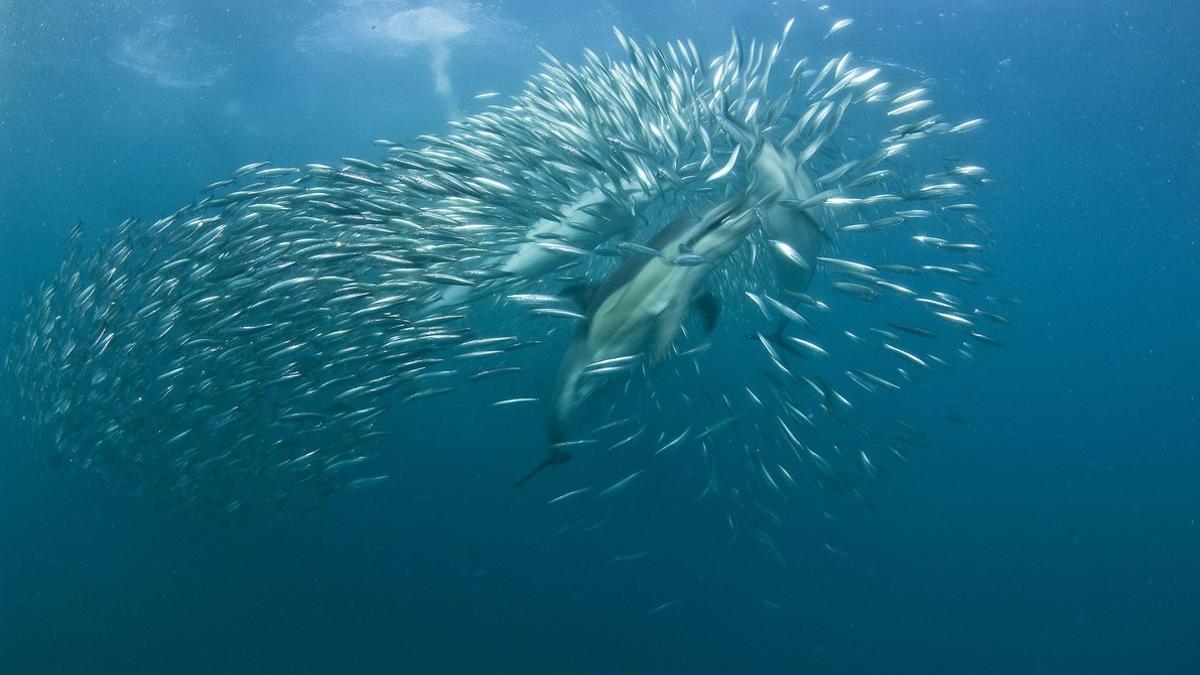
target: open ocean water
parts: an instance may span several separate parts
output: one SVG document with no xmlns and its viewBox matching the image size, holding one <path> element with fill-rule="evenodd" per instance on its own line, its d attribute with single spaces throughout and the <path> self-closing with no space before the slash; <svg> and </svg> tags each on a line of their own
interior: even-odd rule
<svg viewBox="0 0 1200 675">
<path fill-rule="evenodd" d="M 696 436 L 724 415 L 753 415 L 745 394 L 723 410 L 714 393 L 761 376 L 762 346 L 729 309 L 699 372 L 650 374 L 663 405 L 637 404 L 635 415 L 654 426 L 629 454 L 583 447 L 518 490 L 511 483 L 544 456 L 548 402 L 570 329 L 541 335 L 546 343 L 501 356 L 524 371 L 407 403 L 401 391 L 387 397 L 370 475 L 390 475 L 380 485 L 305 499 L 276 513 L 212 514 L 172 502 L 172 490 L 130 490 L 139 468 L 58 453 L 52 428 L 31 436 L 29 416 L 6 414 L 0 426 L 0 674 L 99 673 L 812 673 L 1111 674 L 1200 672 L 1200 106 L 1200 4 L 1185 1 L 869 0 L 832 2 L 606 2 L 145 1 L 0 1 L 0 350 L 28 337 L 10 332 L 67 255 L 67 232 L 78 223 L 85 251 L 95 251 L 127 216 L 151 223 L 198 199 L 202 187 L 251 162 L 287 167 L 386 157 L 375 137 L 407 144 L 517 93 L 551 53 L 568 65 L 582 63 L 584 48 L 624 60 L 611 26 L 638 40 L 693 39 L 707 59 L 725 53 L 731 33 L 770 44 L 793 16 L 796 26 L 777 67 L 783 78 L 804 54 L 814 71 L 846 51 L 910 84 L 926 83 L 947 123 L 986 118 L 953 161 L 985 165 L 986 262 L 1012 325 L 996 329 L 1003 346 L 978 345 L 973 358 L 860 412 L 866 419 L 920 418 L 927 429 L 919 443 L 866 477 L 858 497 L 816 487 L 801 474 L 781 498 L 748 471 L 711 495 Z M 115 403 L 141 426 L 172 428 L 174 414 L 145 400 Z M 762 430 L 734 421 L 711 450 L 764 445 Z M 855 422 L 823 418 L 810 440 L 832 448 Z M 619 395 L 600 391 L 581 414 L 592 428 Z M 478 324 L 504 336 L 522 315 L 496 311 Z M 834 294 L 822 296 L 866 317 L 879 306 Z M 761 499 L 727 488 L 740 480 L 769 492 Z M 655 456 L 654 451 L 690 426 L 688 441 Z M 596 493 L 638 470 L 628 489 Z M 16 385 L 5 375 L 0 400 L 17 399 Z M 554 497 L 588 485 L 594 490 L 547 506 Z M 497 407 L 492 402 L 516 396 L 540 401 Z M 823 38 L 844 17 L 855 21 Z"/>
</svg>

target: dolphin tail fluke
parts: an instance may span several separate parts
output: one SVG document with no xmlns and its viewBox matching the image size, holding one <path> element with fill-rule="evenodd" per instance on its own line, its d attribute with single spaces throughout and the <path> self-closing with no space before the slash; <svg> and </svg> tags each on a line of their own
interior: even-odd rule
<svg viewBox="0 0 1200 675">
<path fill-rule="evenodd" d="M 567 463 L 572 456 L 559 448 L 559 444 L 565 441 L 567 436 L 566 427 L 562 420 L 555 417 L 551 422 L 548 437 L 550 448 L 549 454 L 535 467 L 528 473 L 514 483 L 514 487 L 519 487 L 537 475 L 550 466 Z"/>
<path fill-rule="evenodd" d="M 773 344 L 780 349 L 794 356 L 803 358 L 805 355 L 786 340 L 785 332 L 787 324 L 787 319 L 781 316 L 775 330 L 770 339 Z"/>
<path fill-rule="evenodd" d="M 781 316 L 772 337 L 772 341 L 779 345 L 785 344 L 785 329 L 787 321 Z"/>
<path fill-rule="evenodd" d="M 514 487 L 520 487 L 547 468 L 551 466 L 567 463 L 571 458 L 570 454 L 561 450 L 556 449 L 552 449 L 549 455 L 544 459 L 528 473 L 514 483 Z"/>
<path fill-rule="evenodd" d="M 567 431 L 565 421 L 558 415 L 553 415 L 549 425 L 548 436 L 548 443 L 553 451 L 560 443 L 567 441 Z"/>
</svg>

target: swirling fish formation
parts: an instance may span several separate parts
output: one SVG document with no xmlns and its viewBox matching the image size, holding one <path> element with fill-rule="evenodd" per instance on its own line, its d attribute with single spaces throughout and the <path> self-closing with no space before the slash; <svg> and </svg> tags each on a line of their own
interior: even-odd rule
<svg viewBox="0 0 1200 675">
<path fill-rule="evenodd" d="M 874 424 L 858 412 L 850 390 L 878 399 L 999 341 L 982 325 L 1007 321 L 983 287 L 991 273 L 979 259 L 992 240 L 971 197 L 987 182 L 984 168 L 950 161 L 947 146 L 983 121 L 948 122 L 934 113 L 924 85 L 896 92 L 881 70 L 845 54 L 819 64 L 782 58 L 787 31 L 773 44 L 733 39 L 728 51 L 706 61 L 690 40 L 658 45 L 616 35 L 627 59 L 585 53 L 581 66 L 551 58 L 511 102 L 452 123 L 450 133 L 387 146 L 381 162 L 346 157 L 342 166 L 276 167 L 254 163 L 205 188 L 197 201 L 153 223 L 126 221 L 93 253 L 85 254 L 76 229 L 60 272 L 32 298 L 5 362 L 18 383 L 17 418 L 52 463 L 74 466 L 126 491 L 170 497 L 172 503 L 219 513 L 284 509 L 301 495 L 324 495 L 382 482 L 370 469 L 381 418 L 390 405 L 451 393 L 467 382 L 517 373 L 508 356 L 520 348 L 551 350 L 546 327 L 573 323 L 590 353 L 551 397 L 560 425 L 548 463 L 562 461 L 566 446 L 646 447 L 653 454 L 694 444 L 709 467 L 709 491 L 848 489 L 878 471 L 876 454 L 904 455 L 921 433 L 905 420 Z M 682 423 L 644 418 L 666 390 L 695 399 L 701 358 L 718 337 L 743 350 L 748 334 L 761 363 L 706 394 L 717 408 Z M 721 332 L 701 339 L 684 312 L 646 314 L 647 331 L 624 329 L 624 342 L 597 329 L 621 304 L 612 288 L 635 300 L 664 295 L 665 306 L 688 306 L 701 295 L 722 305 Z M 579 380 L 648 384 L 603 415 Z M 854 437 L 822 449 L 807 435 L 827 418 Z M 572 305 L 567 289 L 606 284 L 608 300 Z M 686 386 L 653 387 L 660 362 L 670 364 Z M 747 469 L 733 482 L 718 478 L 721 462 Z M 595 492 L 606 496 L 624 490 L 641 470 Z M 671 220 L 697 226 L 680 238 L 666 237 Z M 603 417 L 590 433 L 578 431 L 588 414 Z M 537 402 L 537 395 L 499 401 L 503 406 Z"/>
</svg>

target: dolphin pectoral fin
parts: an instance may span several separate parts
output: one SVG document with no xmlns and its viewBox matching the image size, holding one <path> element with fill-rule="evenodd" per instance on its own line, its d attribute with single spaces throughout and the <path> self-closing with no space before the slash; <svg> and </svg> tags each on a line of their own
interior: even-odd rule
<svg viewBox="0 0 1200 675">
<path fill-rule="evenodd" d="M 656 319 L 654 338 L 654 347 L 651 353 L 651 363 L 656 364 L 662 361 L 679 331 L 684 315 L 684 311 L 687 305 L 682 302 L 674 302 L 663 310 Z"/>
<path fill-rule="evenodd" d="M 544 459 L 528 473 L 514 483 L 514 487 L 520 487 L 548 467 L 565 463 L 571 460 L 571 454 L 557 449 L 553 449 L 548 456 Z"/>
<path fill-rule="evenodd" d="M 706 336 L 711 334 L 714 331 L 720 316 L 720 303 L 711 291 L 706 290 L 695 299 L 694 304 L 695 308 L 698 312 L 703 323 Z"/>
</svg>

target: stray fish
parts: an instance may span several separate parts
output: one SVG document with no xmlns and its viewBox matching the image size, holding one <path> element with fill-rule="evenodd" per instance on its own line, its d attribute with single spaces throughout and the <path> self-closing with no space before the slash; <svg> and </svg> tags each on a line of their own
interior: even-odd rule
<svg viewBox="0 0 1200 675">
<path fill-rule="evenodd" d="M 848 27 L 854 23 L 854 19 L 846 18 L 845 19 L 841 19 L 833 23 L 823 38 L 827 39 L 836 33 Z"/>
<path fill-rule="evenodd" d="M 591 487 L 585 487 L 583 488 L 575 489 L 553 498 L 546 502 L 547 505 L 555 504 L 575 496 L 586 493 L 592 489 Z"/>
<path fill-rule="evenodd" d="M 644 470 L 638 470 L 616 482 L 596 495 L 596 497 L 600 498 L 612 495 L 622 491 L 636 478 L 643 473 Z"/>
<path fill-rule="evenodd" d="M 517 398 L 513 398 L 496 401 L 491 404 L 497 407 L 511 405 L 533 403 L 538 401 L 540 399 L 533 397 L 519 397 Z"/>
</svg>

